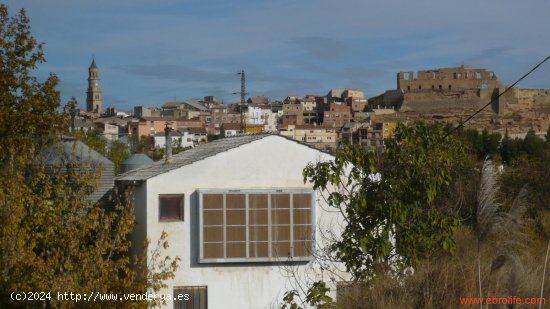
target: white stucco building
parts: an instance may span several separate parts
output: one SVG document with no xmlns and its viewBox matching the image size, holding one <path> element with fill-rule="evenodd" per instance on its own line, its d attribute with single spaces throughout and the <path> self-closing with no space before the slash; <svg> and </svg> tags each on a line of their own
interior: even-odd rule
<svg viewBox="0 0 550 309">
<path fill-rule="evenodd" d="M 296 278 L 290 277 L 289 269 L 295 271 L 303 287 L 304 282 L 321 279 L 314 254 L 323 246 L 323 234 L 329 230 L 338 236 L 343 228 L 343 219 L 339 211 L 331 211 L 308 183 L 304 184 L 302 172 L 307 163 L 334 159 L 331 155 L 279 135 L 255 134 L 221 139 L 175 155 L 171 163 L 157 162 L 150 166 L 127 172 L 117 178 L 117 183 L 134 192 L 137 225 L 133 243 L 142 243 L 146 238 L 155 244 L 163 231 L 167 232 L 170 246 L 165 253 L 171 257 L 180 256 L 181 262 L 174 279 L 167 281 L 168 288 L 160 292 L 172 295 L 187 293 L 191 296 L 191 301 L 167 302 L 164 308 L 237 308 L 242 309 L 279 308 L 284 292 L 297 288 Z"/>
<path fill-rule="evenodd" d="M 247 125 L 264 125 L 264 131 L 269 132 L 273 132 L 277 131 L 277 121 L 278 119 L 277 114 L 272 112 L 271 106 L 267 104 L 259 105 L 250 104 L 247 109 L 245 114 L 246 120 Z"/>
<path fill-rule="evenodd" d="M 195 139 L 194 135 L 187 130 L 182 129 L 180 130 L 175 130 L 171 133 L 172 145 L 175 146 L 181 143 L 181 147 L 185 148 L 189 147 L 193 147 L 195 145 L 194 140 Z M 155 133 L 154 140 L 155 147 L 162 148 L 166 147 L 166 137 L 164 132 Z"/>
</svg>

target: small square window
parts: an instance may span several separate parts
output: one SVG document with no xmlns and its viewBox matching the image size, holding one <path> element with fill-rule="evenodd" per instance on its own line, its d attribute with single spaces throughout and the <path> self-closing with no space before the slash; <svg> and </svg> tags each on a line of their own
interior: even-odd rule
<svg viewBox="0 0 550 309">
<path fill-rule="evenodd" d="M 184 199 L 184 195 L 174 195 L 159 195 L 159 221 L 183 221 L 184 219 L 183 211 Z"/>
<path fill-rule="evenodd" d="M 191 309 L 207 309 L 207 286 L 202 286 L 204 287 L 198 286 L 200 287 L 174 287 L 174 308 Z"/>
</svg>

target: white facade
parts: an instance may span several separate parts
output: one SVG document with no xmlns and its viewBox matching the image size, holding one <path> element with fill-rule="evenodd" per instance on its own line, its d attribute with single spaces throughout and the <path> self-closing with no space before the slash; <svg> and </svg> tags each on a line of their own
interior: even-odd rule
<svg viewBox="0 0 550 309">
<path fill-rule="evenodd" d="M 108 140 L 113 141 L 117 140 L 119 136 L 119 128 L 118 126 L 113 124 L 105 123 L 104 125 L 104 129 L 103 133 L 104 137 Z"/>
<path fill-rule="evenodd" d="M 174 287 L 207 286 L 207 294 L 208 308 L 235 308 L 244 309 L 279 308 L 285 292 L 297 288 L 296 281 L 285 272 L 287 259 L 281 259 L 276 262 L 216 263 L 200 264 L 199 259 L 201 248 L 199 241 L 201 219 L 199 215 L 202 203 L 202 192 L 230 190 L 252 191 L 257 190 L 307 190 L 312 193 L 311 184 L 304 184 L 302 172 L 307 164 L 334 159 L 330 155 L 280 136 L 272 135 L 266 136 L 177 168 L 138 182 L 134 186 L 136 216 L 138 228 L 135 233 L 137 243 L 141 243 L 146 237 L 154 245 L 163 231 L 167 232 L 170 246 L 165 253 L 171 257 L 180 256 L 181 262 L 174 279 L 166 281 L 168 288 L 160 292 L 173 295 Z M 321 231 L 331 230 L 336 236 L 342 232 L 344 219 L 338 211 L 327 212 L 328 207 L 320 204 L 322 199 L 314 194 L 312 216 L 315 246 L 323 247 Z M 159 194 L 183 194 L 183 221 L 167 222 L 159 222 Z M 321 280 L 319 268 L 314 260 L 309 262 L 295 262 L 293 267 L 297 272 L 300 280 Z M 184 152 L 189 155 L 194 151 L 219 142 L 218 141 Z M 164 308 L 174 308 L 173 301 L 168 301 Z M 241 139 L 251 137 L 233 137 L 221 140 Z M 122 181 L 132 178 L 122 175 Z"/>
<path fill-rule="evenodd" d="M 184 148 L 189 147 L 193 147 L 194 145 L 194 139 L 195 139 L 194 135 L 189 133 L 189 132 L 184 131 L 179 135 L 172 135 L 171 137 L 172 141 L 172 145 L 177 145 L 179 140 L 181 140 L 181 146 Z M 164 134 L 158 134 L 160 135 L 155 135 L 154 138 L 155 147 L 160 148 L 164 148 L 166 144 L 166 138 Z"/>
<path fill-rule="evenodd" d="M 249 105 L 246 114 L 246 124 L 249 125 L 263 125 L 264 121 L 262 115 L 262 110 L 259 106 Z"/>
<path fill-rule="evenodd" d="M 264 129 L 267 132 L 277 132 L 278 126 L 278 121 L 279 117 L 277 113 L 273 113 L 271 109 L 263 109 L 264 124 L 265 122 Z"/>
<path fill-rule="evenodd" d="M 302 105 L 303 109 L 303 111 L 316 111 L 317 109 L 317 105 L 315 101 L 313 100 L 303 100 L 299 103 Z"/>
<path fill-rule="evenodd" d="M 222 131 L 224 131 L 224 137 L 227 137 L 236 136 L 236 135 L 241 133 L 243 131 L 239 129 L 227 129 Z"/>
</svg>

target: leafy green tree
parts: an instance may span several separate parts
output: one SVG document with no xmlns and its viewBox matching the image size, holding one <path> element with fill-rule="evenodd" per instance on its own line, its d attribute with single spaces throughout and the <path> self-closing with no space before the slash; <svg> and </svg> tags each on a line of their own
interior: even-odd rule
<svg viewBox="0 0 550 309">
<path fill-rule="evenodd" d="M 130 152 L 127 145 L 120 141 L 116 140 L 111 143 L 111 146 L 107 156 L 114 164 L 115 168 L 115 174 L 120 174 L 121 170 L 121 166 L 124 161 L 130 156 Z"/>
<path fill-rule="evenodd" d="M 121 170 L 121 165 L 130 155 L 130 150 L 128 146 L 124 143 L 118 140 L 112 141 L 109 146 L 108 140 L 102 136 L 100 132 L 96 130 L 89 130 L 84 132 L 82 131 L 75 132 L 75 137 L 97 152 L 102 155 L 106 157 L 114 163 L 116 175 L 120 174 Z"/>
<path fill-rule="evenodd" d="M 103 156 L 107 156 L 108 150 L 108 141 L 101 134 L 101 132 L 95 129 L 91 129 L 87 131 L 81 131 L 75 132 L 75 137 L 97 152 Z"/>
<path fill-rule="evenodd" d="M 38 149 L 49 142 L 61 128 L 63 117 L 55 111 L 59 105 L 60 96 L 56 88 L 59 79 L 52 74 L 43 82 L 39 82 L 37 78 L 31 75 L 31 71 L 44 61 L 42 46 L 31 36 L 29 22 L 24 10 L 14 17 L 10 17 L 6 5 L 0 5 L 0 135 L 2 139 L 0 146 L 0 157 L 3 168 L 19 168 L 19 164 L 26 159 L 34 156 Z"/>
<path fill-rule="evenodd" d="M 453 136 L 443 142 L 444 130 L 438 126 L 429 126 L 423 123 L 416 123 L 413 127 L 398 126 L 392 139 L 386 142 L 387 149 L 381 153 L 369 152 L 357 147 L 344 145 L 336 151 L 335 160 L 308 165 L 304 171 L 304 180 L 312 183 L 314 188 L 326 193 L 326 199 L 329 205 L 338 209 L 345 215 L 347 225 L 341 238 L 331 246 L 336 259 L 343 262 L 356 279 L 368 278 L 382 273 L 395 272 L 400 273 L 423 257 L 428 256 L 440 248 L 452 252 L 454 247 L 452 235 L 454 230 L 459 224 L 459 218 L 442 207 L 436 202 L 445 195 L 453 178 L 453 172 L 457 165 L 464 161 L 464 146 Z"/>
<path fill-rule="evenodd" d="M 50 149 L 61 133 L 68 114 L 56 112 L 60 106 L 60 96 L 56 88 L 58 79 L 52 74 L 43 83 L 30 74 L 44 59 L 41 46 L 31 35 L 29 21 L 23 9 L 16 16 L 10 17 L 6 6 L 0 3 L 0 133 L 2 137 L 0 143 L 0 308 L 32 308 L 41 307 L 52 308 L 75 307 L 75 303 L 57 301 L 57 292 L 89 293 L 93 291 L 109 293 L 145 292 L 150 289 L 157 290 L 163 285 L 163 280 L 172 276 L 179 259 L 159 259 L 145 263 L 145 254 L 137 254 L 134 258 L 128 255 L 131 243 L 128 237 L 135 225 L 131 197 L 112 195 L 109 203 L 92 203 L 87 196 L 94 191 L 99 171 L 85 171 L 78 162 L 68 161 L 55 165 L 42 161 L 44 150 Z M 13 292 L 26 292 L 31 291 L 51 292 L 45 302 L 12 302 L 9 295 Z M 146 302 L 121 302 L 118 307 L 146 307 Z M 103 308 L 112 304 L 98 303 L 86 303 L 86 307 Z M 161 249 L 168 245 L 164 236 L 157 244 Z M 153 264 L 153 271 L 145 266 Z"/>
<path fill-rule="evenodd" d="M 489 134 L 486 128 L 482 132 L 481 136 L 483 145 L 483 155 L 490 155 L 497 154 L 498 152 L 499 147 L 501 138 L 502 138 L 501 134 L 497 132 Z"/>
<path fill-rule="evenodd" d="M 74 132 L 75 130 L 75 124 L 74 122 L 76 117 L 77 111 L 78 102 L 74 96 L 73 95 L 69 101 L 68 101 L 64 107 L 64 112 L 67 116 L 68 120 L 67 126 L 69 132 Z"/>
<path fill-rule="evenodd" d="M 522 151 L 531 158 L 540 158 L 544 157 L 545 154 L 544 149 L 544 141 L 536 135 L 534 131 L 530 130 L 527 134 L 524 139 L 522 145 Z"/>
<path fill-rule="evenodd" d="M 327 295 L 330 289 L 326 286 L 325 282 L 319 281 L 312 283 L 312 286 L 307 290 L 307 294 L 304 300 L 298 302 L 304 303 L 319 309 L 332 309 L 336 308 L 336 304 L 331 297 Z M 299 294 L 297 290 L 293 290 L 285 293 L 283 298 L 283 302 L 281 305 L 281 309 L 302 309 L 302 306 L 296 302 L 296 298 L 299 298 Z"/>
<path fill-rule="evenodd" d="M 518 148 L 518 144 L 517 140 L 510 139 L 507 131 L 506 131 L 499 148 L 501 157 L 503 162 L 507 164 L 511 164 L 513 159 L 517 157 L 519 152 Z"/>
<path fill-rule="evenodd" d="M 468 130 L 460 131 L 460 132 L 463 136 L 473 152 L 479 157 L 483 157 L 484 155 L 484 149 L 483 140 L 478 131 L 474 129 L 466 129 Z"/>
<path fill-rule="evenodd" d="M 184 151 L 192 148 L 191 146 L 183 147 L 182 142 L 182 138 L 179 138 L 173 142 L 172 148 L 172 152 L 174 155 Z"/>
<path fill-rule="evenodd" d="M 499 154 L 499 149 L 500 141 L 502 137 L 500 133 L 496 132 L 490 134 L 486 128 L 479 134 L 478 130 L 474 129 L 468 129 L 464 131 L 459 131 L 460 135 L 462 135 L 471 148 L 471 150 L 475 152 L 478 158 L 482 159 L 489 155 Z"/>
</svg>

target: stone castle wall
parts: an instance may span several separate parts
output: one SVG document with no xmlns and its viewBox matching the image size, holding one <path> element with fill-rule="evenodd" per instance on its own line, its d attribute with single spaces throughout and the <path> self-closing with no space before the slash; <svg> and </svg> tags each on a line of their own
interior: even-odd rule
<svg viewBox="0 0 550 309">
<path fill-rule="evenodd" d="M 449 91 L 467 89 L 490 89 L 499 87 L 500 83 L 494 73 L 483 69 L 472 69 L 463 66 L 455 68 L 445 68 L 432 70 L 418 71 L 415 77 L 414 72 L 399 72 L 397 75 L 397 89 L 401 90 L 405 92 L 410 91 L 435 90 L 444 91 Z"/>
<path fill-rule="evenodd" d="M 452 113 L 458 111 L 477 110 L 487 103 L 491 98 L 491 93 L 487 91 L 482 91 L 475 89 L 471 89 L 469 90 L 433 91 L 428 90 L 424 91 L 416 91 L 404 92 L 403 97 L 403 103 L 400 110 L 405 111 L 414 111 L 422 113 L 444 112 L 448 112 Z"/>
</svg>

